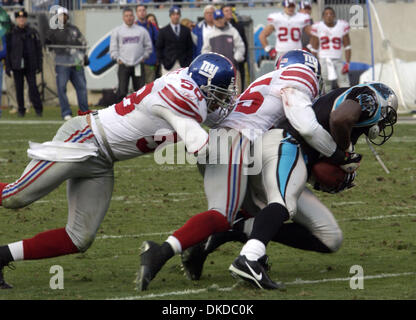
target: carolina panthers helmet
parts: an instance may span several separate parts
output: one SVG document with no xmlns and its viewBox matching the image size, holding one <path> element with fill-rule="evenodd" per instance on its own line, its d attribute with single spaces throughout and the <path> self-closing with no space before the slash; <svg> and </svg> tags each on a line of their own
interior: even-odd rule
<svg viewBox="0 0 416 320">
<path fill-rule="evenodd" d="M 310 68 L 316 76 L 318 81 L 319 87 L 319 94 L 322 94 L 323 88 L 323 80 L 321 74 L 321 66 L 318 59 L 310 53 L 304 50 L 299 49 L 297 50 L 292 50 L 279 57 L 279 58 L 276 62 L 275 70 L 284 68 L 290 65 L 297 64 L 302 64 Z"/>
<path fill-rule="evenodd" d="M 385 143 L 393 134 L 393 127 L 397 120 L 398 100 L 396 95 L 392 89 L 386 85 L 382 83 L 375 82 L 367 84 L 374 90 L 377 95 L 378 107 L 377 114 L 378 112 L 379 119 L 377 123 L 371 127 L 369 129 L 367 136 L 370 141 L 371 142 L 376 145 L 381 145 Z"/>
<path fill-rule="evenodd" d="M 236 93 L 235 81 L 236 77 L 236 71 L 232 62 L 223 55 L 215 53 L 205 53 L 207 54 L 202 54 L 195 58 L 189 66 L 188 73 L 197 84 L 201 90 L 207 102 L 207 109 L 209 113 L 211 112 L 218 111 L 220 120 L 219 118 L 218 122 L 224 119 L 232 110 L 234 106 L 234 100 Z"/>
</svg>

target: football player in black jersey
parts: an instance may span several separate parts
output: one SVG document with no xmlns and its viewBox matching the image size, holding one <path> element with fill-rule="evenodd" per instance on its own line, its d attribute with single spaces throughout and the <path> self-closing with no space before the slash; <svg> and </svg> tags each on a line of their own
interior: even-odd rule
<svg viewBox="0 0 416 320">
<path fill-rule="evenodd" d="M 369 83 L 346 88 L 337 89 L 315 101 L 313 107 L 319 123 L 330 132 L 340 149 L 352 151 L 359 137 L 364 134 L 373 144 L 382 145 L 393 135 L 393 126 L 397 120 L 397 112 L 398 105 L 397 98 L 392 89 L 381 83 Z M 297 211 L 290 223 L 282 224 L 271 240 L 300 249 L 326 253 L 336 252 L 342 244 L 342 234 L 331 211 L 306 187 L 298 198 Z M 182 261 L 188 277 L 193 280 L 198 280 L 202 273 L 203 264 L 208 254 L 213 251 L 220 245 L 229 241 L 239 241 L 244 242 L 248 239 L 252 239 L 250 232 L 253 226 L 253 219 L 241 219 L 232 230 L 210 236 L 206 241 L 188 249 L 182 255 Z M 268 289 L 282 288 L 281 284 L 277 286 L 267 275 L 267 255 L 259 257 L 256 264 L 249 264 L 250 268 L 245 267 L 241 254 L 230 267 L 230 271 L 258 287 Z M 296 142 L 300 144 L 306 159 L 308 169 L 321 158 L 318 152 L 308 146 L 287 121 L 277 125 Z M 346 176 L 345 182 L 335 189 L 323 189 L 322 191 L 336 193 L 346 189 L 352 187 L 355 173 Z M 253 206 L 254 201 L 248 199 L 243 206 L 252 215 L 258 213 L 260 209 Z M 248 198 L 259 191 L 254 182 L 252 192 L 247 192 Z M 320 186 L 316 183 L 315 188 L 320 190 Z M 256 199 L 258 204 L 260 199 Z"/>
</svg>

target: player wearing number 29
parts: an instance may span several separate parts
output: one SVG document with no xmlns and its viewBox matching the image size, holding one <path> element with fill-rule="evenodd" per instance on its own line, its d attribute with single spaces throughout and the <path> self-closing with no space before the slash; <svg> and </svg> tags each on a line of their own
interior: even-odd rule
<svg viewBox="0 0 416 320">
<path fill-rule="evenodd" d="M 345 153 L 339 149 L 330 134 L 318 122 L 312 107 L 312 102 L 319 94 L 320 65 L 317 58 L 304 50 L 292 50 L 278 59 L 276 70 L 266 74 L 257 79 L 240 95 L 232 112 L 218 126 L 230 130 L 233 134 L 233 141 L 227 152 L 228 164 L 207 164 L 204 169 L 204 187 L 209 209 L 192 217 L 161 245 L 151 241 L 145 241 L 142 246 L 141 262 L 137 288 L 144 290 L 166 262 L 171 257 L 204 240 L 214 233 L 228 230 L 236 222 L 236 215 L 242 204 L 245 196 L 249 174 L 244 174 L 247 164 L 237 164 L 230 161 L 236 158 L 246 159 L 251 144 L 262 143 L 263 154 L 259 154 L 263 172 L 267 171 L 267 176 L 275 179 L 277 170 L 277 161 L 272 161 L 278 153 L 279 141 L 283 139 L 283 130 L 267 131 L 285 119 L 298 131 L 305 141 L 321 154 L 341 164 L 347 164 L 351 159 L 344 157 Z M 275 203 L 281 201 L 277 196 L 271 200 L 269 213 L 278 217 L 282 222 L 290 216 L 283 206 Z M 291 153 L 296 146 L 284 150 L 295 164 L 296 169 L 304 167 L 300 152 Z M 288 188 L 286 201 L 295 201 L 299 194 L 292 194 L 294 187 Z M 274 192 L 277 188 L 273 183 Z M 299 178 L 295 175 L 291 179 Z"/>
<path fill-rule="evenodd" d="M 302 31 L 310 34 L 311 22 L 312 21 L 310 15 L 305 13 L 296 12 L 296 4 L 294 0 L 285 0 L 281 3 L 284 8 L 283 12 L 272 13 L 267 18 L 267 25 L 264 30 L 260 33 L 259 38 L 264 50 L 269 54 L 270 58 L 274 59 L 291 50 L 302 49 Z M 276 40 L 274 49 L 269 43 L 267 39 L 274 31 L 276 35 Z"/>
<path fill-rule="evenodd" d="M 59 186 L 62 182 L 67 181 L 68 219 L 66 227 L 41 233 L 32 238 L 16 242 L 0 247 L 0 287 L 5 288 L 11 287 L 3 279 L 3 267 L 11 261 L 39 259 L 86 251 L 90 246 L 110 204 L 114 181 L 113 166 L 114 162 L 139 156 L 154 150 L 158 143 L 155 136 L 176 135 L 183 140 L 188 153 L 202 153 L 207 144 L 208 133 L 200 126 L 213 111 L 222 118 L 228 115 L 230 103 L 235 94 L 235 69 L 231 61 L 219 54 L 208 53 L 198 56 L 188 67 L 169 73 L 128 96 L 119 103 L 98 111 L 71 119 L 60 127 L 52 141 L 42 144 L 32 144 L 27 154 L 33 158 L 19 179 L 10 184 L 4 183 L 0 184 L 0 204 L 5 208 L 20 208 L 26 206 L 48 194 Z"/>
<path fill-rule="evenodd" d="M 310 49 L 312 53 L 320 59 L 322 70 L 322 76 L 324 81 L 325 91 L 327 94 L 332 88 L 332 81 L 337 80 L 338 87 L 349 87 L 350 84 L 348 76 L 350 59 L 351 59 L 351 50 L 349 34 L 350 27 L 347 21 L 336 19 L 335 12 L 330 6 L 324 9 L 322 16 L 323 20 L 313 25 L 311 29 L 311 36 L 310 43 L 312 47 Z M 345 62 L 344 64 L 342 57 L 342 47 L 345 52 Z"/>
</svg>

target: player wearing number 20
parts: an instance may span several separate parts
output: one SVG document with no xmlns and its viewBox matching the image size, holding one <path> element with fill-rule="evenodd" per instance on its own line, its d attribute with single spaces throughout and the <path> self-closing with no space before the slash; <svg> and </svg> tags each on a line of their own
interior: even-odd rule
<svg viewBox="0 0 416 320">
<path fill-rule="evenodd" d="M 283 12 L 272 13 L 267 18 L 267 25 L 264 30 L 260 33 L 259 38 L 264 50 L 269 54 L 270 58 L 274 59 L 291 50 L 302 49 L 302 31 L 310 35 L 311 21 L 311 16 L 305 13 L 296 12 L 296 4 L 294 0 L 285 0 L 281 3 L 284 8 Z M 267 39 L 274 31 L 276 35 L 276 40 L 274 49 L 269 43 Z"/>
<path fill-rule="evenodd" d="M 322 75 L 324 82 L 324 88 L 326 93 L 330 92 L 332 88 L 332 81 L 336 80 L 339 87 L 350 87 L 349 77 L 348 79 L 349 66 L 351 55 L 351 48 L 349 34 L 350 27 L 347 21 L 339 19 L 336 19 L 335 12 L 330 6 L 324 9 L 322 16 L 323 20 L 313 25 L 311 29 L 311 38 L 310 43 L 312 47 L 311 52 L 320 59 L 322 70 Z M 345 52 L 345 64 L 342 59 L 342 48 Z"/>
<path fill-rule="evenodd" d="M 152 151 L 157 147 L 156 135 L 176 134 L 183 141 L 189 153 L 202 152 L 208 141 L 208 133 L 200 126 L 214 110 L 219 120 L 228 115 L 235 93 L 235 69 L 231 61 L 219 54 L 208 53 L 199 56 L 187 67 L 170 73 L 145 86 L 116 104 L 91 114 L 74 118 L 63 125 L 56 134 L 53 141 L 42 144 L 31 144 L 28 154 L 33 158 L 19 179 L 9 184 L 0 184 L 0 205 L 6 208 L 20 208 L 28 205 L 46 195 L 58 187 L 62 182 L 67 181 L 68 210 L 68 221 L 66 227 L 41 233 L 30 239 L 23 240 L 0 247 L 0 287 L 5 288 L 11 287 L 3 279 L 3 267 L 11 261 L 46 258 L 86 251 L 92 243 L 109 206 L 114 185 L 113 162 L 139 156 Z"/>
</svg>

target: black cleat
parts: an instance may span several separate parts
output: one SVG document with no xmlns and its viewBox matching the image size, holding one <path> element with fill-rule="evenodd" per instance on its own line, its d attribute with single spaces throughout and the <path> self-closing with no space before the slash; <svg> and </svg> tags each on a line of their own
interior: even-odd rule
<svg viewBox="0 0 416 320">
<path fill-rule="evenodd" d="M 184 268 L 185 273 L 188 279 L 193 280 L 199 280 L 201 276 L 203 268 L 204 263 L 209 253 L 209 252 L 205 250 L 205 242 L 201 242 L 185 250 L 181 255 L 182 264 Z"/>
<path fill-rule="evenodd" d="M 203 266 L 207 256 L 220 246 L 225 243 L 233 241 L 245 242 L 247 239 L 246 235 L 242 232 L 234 230 L 229 230 L 223 232 L 215 233 L 208 237 L 208 239 L 187 249 L 182 253 L 181 257 L 186 276 L 191 280 L 199 280 L 202 274 Z"/>
<path fill-rule="evenodd" d="M 264 261 L 268 261 L 263 256 L 257 261 L 252 261 L 248 260 L 245 256 L 240 255 L 230 266 L 229 269 L 233 276 L 237 276 L 261 289 L 270 289 L 272 290 L 276 289 L 281 290 L 285 290 L 285 285 L 281 282 L 275 282 L 271 280 L 266 271 L 263 265 Z"/>
<path fill-rule="evenodd" d="M 140 256 L 141 260 L 139 272 L 136 281 L 136 289 L 140 291 L 146 290 L 149 284 L 169 258 L 173 255 L 173 251 L 170 247 L 170 245 L 165 242 L 164 244 L 160 245 L 152 241 L 144 241 L 141 246 L 141 252 Z"/>
<path fill-rule="evenodd" d="M 4 280 L 4 276 L 3 271 L 4 267 L 8 265 L 9 264 L 4 264 L 0 259 L 0 289 L 10 289 L 14 287 L 10 285 Z"/>
</svg>

